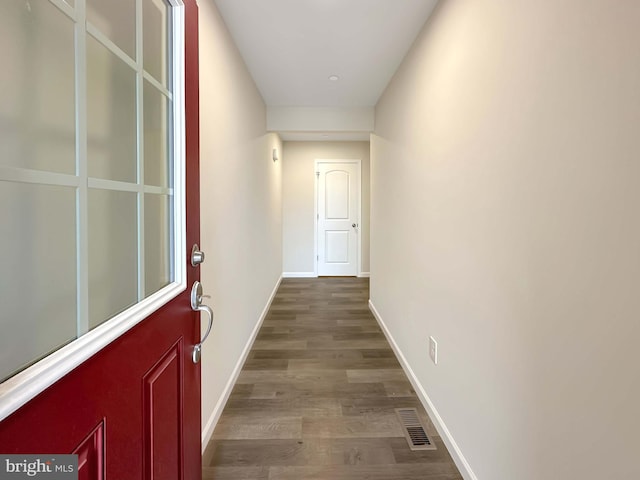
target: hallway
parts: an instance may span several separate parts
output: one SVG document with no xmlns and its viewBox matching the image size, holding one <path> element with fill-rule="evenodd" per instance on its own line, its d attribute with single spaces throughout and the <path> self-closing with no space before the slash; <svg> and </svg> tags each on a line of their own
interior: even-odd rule
<svg viewBox="0 0 640 480">
<path fill-rule="evenodd" d="M 203 479 L 230 480 L 303 480 L 411 479 L 456 480 L 462 478 L 411 386 L 383 333 L 368 308 L 369 279 L 345 278 L 284 279 L 203 456 Z M 437 450 L 425 451 L 410 451 L 394 409 L 416 407 Z"/>
</svg>

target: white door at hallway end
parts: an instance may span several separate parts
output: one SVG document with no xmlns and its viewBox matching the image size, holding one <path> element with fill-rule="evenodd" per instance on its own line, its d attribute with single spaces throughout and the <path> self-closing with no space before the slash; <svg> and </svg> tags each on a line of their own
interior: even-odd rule
<svg viewBox="0 0 640 480">
<path fill-rule="evenodd" d="M 317 276 L 357 276 L 359 270 L 360 230 L 359 226 L 360 218 L 360 160 L 343 161 L 333 160 L 329 161 L 317 160 L 316 165 L 317 189 L 316 203 L 317 207 L 316 224 L 317 248 Z"/>
</svg>

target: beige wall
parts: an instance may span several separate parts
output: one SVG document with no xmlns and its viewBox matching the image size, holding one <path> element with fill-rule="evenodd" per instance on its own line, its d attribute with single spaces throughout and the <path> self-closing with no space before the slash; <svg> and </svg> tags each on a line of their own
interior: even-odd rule
<svg viewBox="0 0 640 480">
<path fill-rule="evenodd" d="M 202 365 L 203 405 L 203 423 L 205 437 L 209 434 L 215 416 L 219 414 L 229 380 L 281 274 L 282 248 L 281 162 L 272 162 L 272 148 L 283 149 L 277 134 L 266 134 L 266 108 L 212 1 L 200 1 L 200 37 L 201 239 L 202 247 L 206 254 L 206 261 L 202 266 L 202 280 L 205 292 L 212 295 L 210 301 L 215 311 L 215 323 L 212 335 L 204 345 Z"/>
<path fill-rule="evenodd" d="M 640 415 L 640 214 L 640 54 L 640 2 L 622 0 L 558 1 L 442 0 L 377 106 L 375 135 L 372 139 L 371 300 L 478 480 L 602 479 L 640 479 L 639 447 Z M 439 365 L 433 366 L 428 357 L 428 335 L 439 341 Z"/>
<path fill-rule="evenodd" d="M 361 273 L 369 273 L 369 157 L 369 142 L 284 142 L 283 167 L 283 270 L 286 275 L 313 275 L 314 270 L 315 184 L 315 159 L 360 159 L 362 174 L 361 208 L 362 258 Z"/>
</svg>

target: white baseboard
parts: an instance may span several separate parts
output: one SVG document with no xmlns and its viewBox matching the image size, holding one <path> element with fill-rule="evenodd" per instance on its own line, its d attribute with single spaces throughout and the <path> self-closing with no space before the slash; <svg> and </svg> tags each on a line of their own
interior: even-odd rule
<svg viewBox="0 0 640 480">
<path fill-rule="evenodd" d="M 212 437 L 214 430 L 241 371 L 257 335 L 264 321 L 282 280 L 283 276 L 280 276 L 256 324 L 253 329 L 249 338 L 223 391 L 217 403 L 202 432 L 202 443 L 201 447 L 203 452 Z"/>
<path fill-rule="evenodd" d="M 285 272 L 282 274 L 283 278 L 316 278 L 317 274 L 314 272 Z"/>
<path fill-rule="evenodd" d="M 380 325 L 386 337 L 395 353 L 412 385 L 431 419 L 439 433 L 458 469 L 465 480 L 478 480 L 447 427 L 428 396 L 423 386 L 416 376 L 374 305 L 369 299 L 369 308 Z"/>
<path fill-rule="evenodd" d="M 285 278 L 316 278 L 319 276 L 314 272 L 284 272 L 282 276 Z M 370 278 L 370 272 L 362 272 L 356 276 L 360 278 Z"/>
</svg>

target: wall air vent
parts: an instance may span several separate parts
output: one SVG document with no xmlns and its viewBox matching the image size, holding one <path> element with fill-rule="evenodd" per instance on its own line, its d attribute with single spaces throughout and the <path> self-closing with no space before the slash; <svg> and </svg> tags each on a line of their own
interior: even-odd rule
<svg viewBox="0 0 640 480">
<path fill-rule="evenodd" d="M 403 428 L 404 433 L 411 450 L 435 450 L 436 446 L 428 436 L 425 428 L 418 416 L 416 408 L 403 408 L 395 410 L 398 417 Z"/>
</svg>

